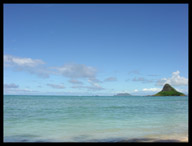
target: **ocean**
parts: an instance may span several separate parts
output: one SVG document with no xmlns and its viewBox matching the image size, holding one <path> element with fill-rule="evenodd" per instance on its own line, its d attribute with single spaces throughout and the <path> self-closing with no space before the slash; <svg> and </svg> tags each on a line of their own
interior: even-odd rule
<svg viewBox="0 0 192 146">
<path fill-rule="evenodd" d="M 129 96 L 125 97 L 109 96 L 43 96 L 38 95 L 34 96 L 28 95 L 4 95 L 3 128 L 4 142 L 116 142 L 136 140 L 159 140 L 166 139 L 179 140 L 188 137 L 188 96 L 162 97 L 140 96 Z"/>
</svg>

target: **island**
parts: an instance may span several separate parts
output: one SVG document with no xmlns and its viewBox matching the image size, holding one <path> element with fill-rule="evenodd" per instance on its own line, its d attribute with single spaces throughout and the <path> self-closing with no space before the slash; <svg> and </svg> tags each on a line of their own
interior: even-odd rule
<svg viewBox="0 0 192 146">
<path fill-rule="evenodd" d="M 162 90 L 159 92 L 151 96 L 186 96 L 186 95 L 180 92 L 179 92 L 170 85 L 169 84 L 165 84 Z"/>
<path fill-rule="evenodd" d="M 131 94 L 127 93 L 119 93 L 115 95 L 113 96 L 133 96 Z"/>
</svg>

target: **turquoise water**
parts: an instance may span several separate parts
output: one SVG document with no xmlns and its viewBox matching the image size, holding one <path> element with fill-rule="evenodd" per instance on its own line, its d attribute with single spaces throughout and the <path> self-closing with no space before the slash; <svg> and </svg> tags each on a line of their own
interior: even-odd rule
<svg viewBox="0 0 192 146">
<path fill-rule="evenodd" d="M 4 95 L 4 142 L 105 142 L 118 141 L 136 138 L 153 138 L 158 139 L 163 138 L 176 139 L 183 138 L 188 136 L 188 97 L 152 97 L 136 96 L 126 97 L 104 96 L 48 96 L 44 96 Z"/>
</svg>

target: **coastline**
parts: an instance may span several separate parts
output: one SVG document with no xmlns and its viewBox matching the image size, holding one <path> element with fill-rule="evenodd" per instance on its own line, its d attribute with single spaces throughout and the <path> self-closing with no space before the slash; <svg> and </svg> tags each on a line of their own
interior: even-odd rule
<svg viewBox="0 0 192 146">
<path fill-rule="evenodd" d="M 187 135 L 186 137 L 174 138 L 165 137 L 163 138 L 154 138 L 150 137 L 130 138 L 115 138 L 97 139 L 83 140 L 77 140 L 73 141 L 69 140 L 70 141 L 64 140 L 62 142 L 61 138 L 60 140 L 50 139 L 32 140 L 31 138 L 31 140 L 23 138 L 24 139 L 13 141 L 15 140 L 6 140 L 3 142 L 8 143 L 17 142 L 34 143 L 52 143 L 84 143 L 189 143 Z"/>
<path fill-rule="evenodd" d="M 4 140 L 5 143 L 19 142 L 30 143 L 61 143 L 92 143 L 189 143 L 187 135 L 186 137 L 178 138 L 167 138 L 169 137 L 161 138 L 146 138 L 148 137 L 140 138 L 132 138 L 128 139 L 114 138 L 100 139 L 84 140 L 86 141 L 81 140 L 73 141 L 69 140 L 69 141 L 56 140 L 50 139 L 29 140 L 24 138 L 24 139 L 14 141 Z"/>
</svg>

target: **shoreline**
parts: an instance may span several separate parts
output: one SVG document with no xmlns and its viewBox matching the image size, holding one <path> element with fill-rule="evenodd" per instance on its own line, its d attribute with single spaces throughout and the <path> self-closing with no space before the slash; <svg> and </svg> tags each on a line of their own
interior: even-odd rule
<svg viewBox="0 0 192 146">
<path fill-rule="evenodd" d="M 113 138 L 109 139 L 99 139 L 83 141 L 79 140 L 81 141 L 60 141 L 62 140 L 57 141 L 49 139 L 50 140 L 32 140 L 32 141 L 28 139 L 25 139 L 13 141 L 4 141 L 4 143 L 13 143 L 17 142 L 26 143 L 188 143 L 189 141 L 188 142 L 188 137 L 185 137 L 181 138 L 139 138 L 123 139 L 125 140 L 121 139 L 117 138 L 118 139 Z"/>
</svg>

